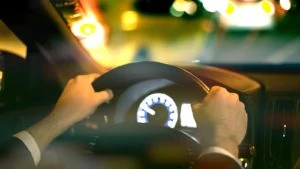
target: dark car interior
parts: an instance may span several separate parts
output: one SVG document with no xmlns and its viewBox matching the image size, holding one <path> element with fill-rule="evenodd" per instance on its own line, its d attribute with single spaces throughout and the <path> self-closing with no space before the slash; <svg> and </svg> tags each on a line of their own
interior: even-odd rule
<svg viewBox="0 0 300 169">
<path fill-rule="evenodd" d="M 116 66 L 104 66 L 97 62 L 72 33 L 66 20 L 59 8 L 72 13 L 75 5 L 81 2 L 74 0 L 44 0 L 38 1 L 27 0 L 15 2 L 9 1 L 1 2 L 0 13 L 0 113 L 0 141 L 4 141 L 15 133 L 32 125 L 47 115 L 53 107 L 68 79 L 80 74 L 99 72 L 104 74 L 93 83 L 95 90 L 111 88 L 115 91 L 115 98 L 111 103 L 100 106 L 96 113 L 88 119 L 78 123 L 57 139 L 53 146 L 41 161 L 41 165 L 48 165 L 50 160 L 58 162 L 65 161 L 68 167 L 100 168 L 140 168 L 141 164 L 147 168 L 189 168 L 201 150 L 201 144 L 198 139 L 202 134 L 197 132 L 197 127 L 191 122 L 184 123 L 182 115 L 177 115 L 180 120 L 175 125 L 167 115 L 145 119 L 137 117 L 137 110 L 147 96 L 155 96 L 155 93 L 164 93 L 174 99 L 179 111 L 195 102 L 200 101 L 204 98 L 210 87 L 217 85 L 225 87 L 230 91 L 238 93 L 245 105 L 248 115 L 248 128 L 246 136 L 239 148 L 239 158 L 245 169 L 292 169 L 300 168 L 300 55 L 299 47 L 300 23 L 296 18 L 300 16 L 300 5 L 299 1 L 293 1 L 293 9 L 287 15 L 285 20 L 281 20 L 275 30 L 270 32 L 256 30 L 228 31 L 216 28 L 209 36 L 221 36 L 224 44 L 229 44 L 231 39 L 241 38 L 252 42 L 248 47 L 244 45 L 233 47 L 229 45 L 217 46 L 214 54 L 228 56 L 228 60 L 224 57 L 216 58 L 212 61 L 196 62 L 189 64 L 182 63 L 178 60 L 165 63 L 148 58 L 147 50 L 139 50 L 141 58 Z M 249 46 L 258 44 L 267 46 L 268 41 L 256 41 L 256 37 L 265 37 L 278 33 L 279 38 L 272 41 L 286 40 L 285 49 L 293 50 L 293 56 L 286 62 L 277 63 L 267 62 L 262 59 L 254 62 L 232 61 L 237 57 L 250 57 L 259 53 Z M 138 0 L 132 3 L 132 8 L 146 16 L 165 17 L 166 10 L 174 1 L 166 0 L 160 6 L 156 7 L 157 0 L 146 1 Z M 183 15 L 184 23 L 193 22 L 198 19 L 210 17 L 216 23 L 216 17 L 206 13 L 202 7 L 194 16 Z M 111 26 L 110 34 L 129 41 L 126 37 Z M 16 39 L 9 36 L 6 27 L 18 38 L 19 43 L 9 42 Z M 109 11 L 109 7 L 99 1 L 99 6 L 104 12 Z M 26 56 L 23 57 L 24 49 L 16 44 L 25 44 Z M 13 45 L 4 49 L 1 45 L 7 42 Z M 237 53 L 228 53 L 236 48 L 241 48 Z M 79 150 L 81 156 L 76 156 L 73 152 Z M 183 50 L 190 51 L 189 46 L 185 46 Z M 109 27 L 115 23 L 107 21 Z M 136 39 L 143 31 L 137 32 Z M 73 151 L 61 152 L 69 148 Z M 296 40 L 288 42 L 293 36 Z M 165 28 L 157 27 L 157 31 Z M 170 34 L 175 30 L 170 28 Z M 139 124 L 150 122 L 154 124 Z M 169 38 L 170 43 L 175 39 Z M 288 45 L 295 45 L 289 49 Z M 264 51 L 269 49 L 260 47 Z M 72 147 L 74 142 L 77 148 Z M 233 56 L 238 54 L 246 56 Z M 127 34 L 133 35 L 134 31 Z"/>
</svg>

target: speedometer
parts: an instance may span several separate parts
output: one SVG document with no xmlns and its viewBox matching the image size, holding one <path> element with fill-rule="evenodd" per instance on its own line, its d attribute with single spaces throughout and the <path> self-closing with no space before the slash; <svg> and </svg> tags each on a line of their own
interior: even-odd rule
<svg viewBox="0 0 300 169">
<path fill-rule="evenodd" d="M 168 127 L 173 128 L 175 127 L 178 119 L 178 110 L 176 104 L 173 99 L 169 96 L 165 94 L 161 93 L 155 93 L 150 95 L 143 99 L 138 108 L 137 113 L 137 122 L 140 123 L 154 123 L 163 125 Z"/>
</svg>

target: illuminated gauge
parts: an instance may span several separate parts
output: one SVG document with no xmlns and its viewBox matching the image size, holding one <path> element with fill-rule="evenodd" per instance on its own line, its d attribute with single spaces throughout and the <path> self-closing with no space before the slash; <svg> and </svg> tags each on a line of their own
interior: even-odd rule
<svg viewBox="0 0 300 169">
<path fill-rule="evenodd" d="M 173 128 L 175 127 L 178 119 L 178 110 L 176 104 L 172 98 L 165 94 L 159 93 L 155 93 L 148 96 L 141 102 L 137 111 L 137 122 L 140 123 L 145 123 L 158 124 Z"/>
</svg>

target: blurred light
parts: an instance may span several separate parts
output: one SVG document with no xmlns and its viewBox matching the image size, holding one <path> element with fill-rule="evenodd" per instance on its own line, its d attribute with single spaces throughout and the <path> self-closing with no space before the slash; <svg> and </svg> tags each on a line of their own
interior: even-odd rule
<svg viewBox="0 0 300 169">
<path fill-rule="evenodd" d="M 121 28 L 126 31 L 136 30 L 135 29 L 137 28 L 138 24 L 138 20 L 139 18 L 137 12 L 133 11 L 126 11 L 122 14 L 121 19 Z"/>
<path fill-rule="evenodd" d="M 275 7 L 274 7 L 273 3 L 267 0 L 264 0 L 260 2 L 261 7 L 264 12 L 270 15 L 274 15 L 275 11 Z"/>
<path fill-rule="evenodd" d="M 225 14 L 229 14 L 229 15 L 234 13 L 235 11 L 236 6 L 235 5 L 233 2 L 229 1 L 228 2 L 227 8 L 225 12 L 227 13 Z"/>
<path fill-rule="evenodd" d="M 203 5 L 204 9 L 208 11 L 209 12 L 218 12 L 216 11 L 222 12 L 226 10 L 227 8 L 228 0 L 202 0 Z"/>
<path fill-rule="evenodd" d="M 88 36 L 94 34 L 96 31 L 96 25 L 94 24 L 88 23 L 84 23 L 86 24 L 82 24 L 80 28 L 80 32 L 85 35 Z"/>
<path fill-rule="evenodd" d="M 98 124 L 94 122 L 89 121 L 85 123 L 85 127 L 88 129 L 94 129 L 94 130 L 98 129 Z"/>
<path fill-rule="evenodd" d="M 186 5 L 188 2 L 184 0 L 175 0 L 175 1 L 172 6 L 175 10 L 180 12 L 184 12 L 185 10 Z"/>
<path fill-rule="evenodd" d="M 170 14 L 176 17 L 180 17 L 183 16 L 184 12 L 185 12 L 190 15 L 193 15 L 197 10 L 197 5 L 194 1 L 180 0 L 175 0 L 173 4 L 170 9 Z"/>
<path fill-rule="evenodd" d="M 272 29 L 274 25 L 274 17 L 264 11 L 263 10 L 260 3 L 251 3 L 251 4 L 240 6 L 235 10 L 234 14 L 230 15 L 229 15 L 225 13 L 224 15 L 220 15 L 220 22 L 222 26 L 223 27 L 227 29 Z"/>
<path fill-rule="evenodd" d="M 0 71 L 0 91 L 2 86 L 3 73 L 4 72 Z"/>
<path fill-rule="evenodd" d="M 196 59 L 191 62 L 193 63 L 200 63 L 200 60 L 198 59 Z"/>
<path fill-rule="evenodd" d="M 291 4 L 290 0 L 280 0 L 280 5 L 285 11 L 286 9 L 286 11 L 291 9 Z"/>
<path fill-rule="evenodd" d="M 80 39 L 81 43 L 87 48 L 91 48 L 104 45 L 105 41 L 105 31 L 103 27 L 95 18 L 88 16 L 87 16 L 82 19 L 71 24 L 71 30 L 76 37 Z"/>
<path fill-rule="evenodd" d="M 203 30 L 203 31 L 208 32 L 212 32 L 214 27 L 214 26 L 211 20 L 209 19 L 203 19 L 200 23 L 200 25 Z"/>
<path fill-rule="evenodd" d="M 240 160 L 242 164 L 243 168 L 247 168 L 248 166 L 249 160 L 245 158 L 240 158 Z"/>
<path fill-rule="evenodd" d="M 170 9 L 170 14 L 175 17 L 179 17 L 183 16 L 184 12 L 182 11 L 178 11 L 172 7 Z"/>
<path fill-rule="evenodd" d="M 189 2 L 187 2 L 185 6 L 185 12 L 190 15 L 192 15 L 196 13 L 197 9 L 197 4 L 195 2 L 191 1 Z"/>
</svg>

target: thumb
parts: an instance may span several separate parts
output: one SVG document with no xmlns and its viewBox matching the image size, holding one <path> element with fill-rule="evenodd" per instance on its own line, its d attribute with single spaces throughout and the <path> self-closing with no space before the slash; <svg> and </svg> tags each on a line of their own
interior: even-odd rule
<svg viewBox="0 0 300 169">
<path fill-rule="evenodd" d="M 113 97 L 113 93 L 112 90 L 108 89 L 101 91 L 96 93 L 96 102 L 99 104 L 101 104 L 105 102 L 109 102 Z"/>
</svg>

